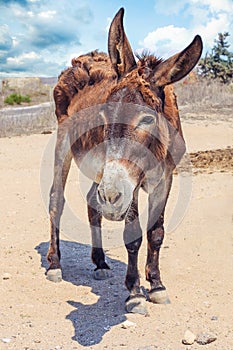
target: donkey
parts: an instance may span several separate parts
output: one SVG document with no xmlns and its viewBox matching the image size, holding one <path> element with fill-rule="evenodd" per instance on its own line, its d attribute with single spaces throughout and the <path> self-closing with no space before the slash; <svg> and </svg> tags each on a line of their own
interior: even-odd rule
<svg viewBox="0 0 233 350">
<path fill-rule="evenodd" d="M 54 96 L 58 123 L 57 142 L 55 152 L 54 179 L 50 194 L 50 205 L 51 239 L 47 257 L 50 265 L 46 275 L 48 279 L 57 282 L 62 279 L 60 260 L 59 237 L 60 218 L 64 207 L 64 189 L 72 158 L 83 173 L 93 180 L 93 184 L 87 196 L 88 215 L 92 236 L 92 260 L 96 267 L 94 274 L 95 279 L 104 279 L 109 277 L 109 267 L 106 262 L 101 239 L 101 225 L 102 217 L 112 221 L 126 220 L 123 235 L 128 255 L 128 265 L 125 282 L 129 295 L 126 301 L 127 312 L 146 313 L 145 298 L 141 288 L 137 264 L 139 250 L 142 240 L 142 230 L 139 223 L 138 196 L 139 190 L 143 189 L 148 195 L 148 215 L 147 234 L 148 246 L 146 266 L 146 279 L 151 283 L 147 298 L 154 303 L 168 303 L 169 299 L 164 285 L 161 280 L 159 266 L 159 254 L 164 236 L 164 211 L 171 187 L 173 171 L 185 152 L 185 147 L 176 100 L 172 84 L 186 76 L 198 62 L 202 51 L 202 41 L 200 36 L 196 36 L 188 47 L 166 60 L 159 59 L 149 54 L 144 54 L 136 61 L 124 30 L 123 21 L 124 11 L 122 7 L 115 16 L 110 26 L 108 40 L 108 55 L 97 51 L 73 59 L 71 67 L 62 72 L 54 91 Z"/>
</svg>

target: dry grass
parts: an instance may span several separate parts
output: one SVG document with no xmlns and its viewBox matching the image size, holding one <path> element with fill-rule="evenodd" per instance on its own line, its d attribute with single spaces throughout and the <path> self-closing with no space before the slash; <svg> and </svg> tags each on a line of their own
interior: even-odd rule
<svg viewBox="0 0 233 350">
<path fill-rule="evenodd" d="M 177 95 L 178 102 L 178 106 L 191 107 L 193 112 L 202 109 L 210 108 L 214 108 L 218 109 L 222 107 L 225 108 L 233 108 L 233 85 L 226 85 L 214 80 L 201 79 L 195 82 L 189 83 L 184 83 L 187 81 L 180 82 L 175 85 L 175 91 Z"/>
</svg>

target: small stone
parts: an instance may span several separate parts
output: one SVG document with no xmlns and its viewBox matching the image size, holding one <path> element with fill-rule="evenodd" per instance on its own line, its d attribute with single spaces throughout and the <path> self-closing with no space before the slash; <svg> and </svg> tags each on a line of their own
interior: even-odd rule
<svg viewBox="0 0 233 350">
<path fill-rule="evenodd" d="M 4 273 L 2 277 L 4 279 L 2 280 L 7 280 L 11 278 L 12 277 L 10 273 Z"/>
<path fill-rule="evenodd" d="M 197 335 L 196 342 L 201 345 L 205 345 L 210 343 L 216 340 L 217 338 L 214 336 L 207 333 L 201 333 Z"/>
<path fill-rule="evenodd" d="M 211 319 L 213 321 L 217 321 L 218 319 L 218 317 L 216 316 L 212 316 Z"/>
<path fill-rule="evenodd" d="M 9 338 L 3 338 L 0 340 L 4 343 L 10 343 L 11 339 Z"/>
<path fill-rule="evenodd" d="M 121 328 L 126 329 L 133 327 L 136 327 L 136 324 L 135 323 L 128 320 L 127 320 L 123 322 L 121 326 Z"/>
<path fill-rule="evenodd" d="M 196 337 L 190 330 L 186 330 L 184 336 L 183 340 L 182 338 L 182 343 L 185 345 L 192 345 L 194 342 L 196 338 Z"/>
</svg>

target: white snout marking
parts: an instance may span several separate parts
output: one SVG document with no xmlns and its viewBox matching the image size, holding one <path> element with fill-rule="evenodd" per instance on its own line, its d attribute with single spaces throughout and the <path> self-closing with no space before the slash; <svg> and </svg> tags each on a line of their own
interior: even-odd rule
<svg viewBox="0 0 233 350">
<path fill-rule="evenodd" d="M 99 194 L 97 198 L 99 203 L 101 206 L 103 211 L 103 215 L 108 219 L 113 220 L 120 220 L 125 213 L 129 207 L 133 198 L 133 193 L 135 186 L 130 179 L 127 171 L 119 162 L 115 161 L 111 161 L 106 164 L 104 169 L 103 176 L 98 188 Z"/>
</svg>

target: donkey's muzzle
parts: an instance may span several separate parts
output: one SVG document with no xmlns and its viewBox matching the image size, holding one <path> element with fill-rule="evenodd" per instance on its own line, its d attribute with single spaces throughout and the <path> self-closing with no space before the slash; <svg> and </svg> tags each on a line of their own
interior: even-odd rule
<svg viewBox="0 0 233 350">
<path fill-rule="evenodd" d="M 128 174 L 128 170 L 124 167 L 117 161 L 111 161 L 106 163 L 103 174 L 103 176 L 99 184 L 97 191 L 97 201 L 100 205 L 103 216 L 108 220 L 119 221 L 124 219 L 125 215 L 129 208 L 133 197 L 133 193 L 135 186 L 132 182 Z"/>
<path fill-rule="evenodd" d="M 115 221 L 119 221 L 124 219 L 126 210 L 124 208 L 124 196 L 123 192 L 118 191 L 115 189 L 107 190 L 100 186 L 97 192 L 97 200 L 100 205 L 101 206 L 103 215 L 106 219 Z"/>
</svg>

